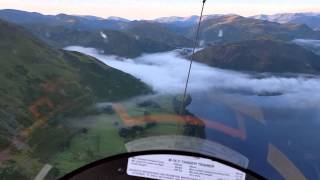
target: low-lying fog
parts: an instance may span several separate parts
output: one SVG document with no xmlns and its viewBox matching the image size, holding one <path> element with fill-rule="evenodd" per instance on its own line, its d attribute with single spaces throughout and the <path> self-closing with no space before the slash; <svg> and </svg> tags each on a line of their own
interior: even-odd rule
<svg viewBox="0 0 320 180">
<path fill-rule="evenodd" d="M 285 76 L 251 74 L 209 67 L 205 64 L 195 63 L 193 65 L 189 88 L 189 93 L 209 92 L 213 90 L 220 90 L 226 92 L 240 93 L 264 99 L 264 104 L 268 104 L 271 100 L 273 105 L 276 100 L 278 105 L 285 104 L 285 106 L 291 106 L 296 107 L 300 106 L 306 108 L 310 106 L 314 107 L 320 105 L 320 77 L 306 77 L 305 75 Z M 180 55 L 179 51 L 174 51 L 162 53 L 146 54 L 134 59 L 121 58 L 114 56 L 108 56 L 100 54 L 96 49 L 76 46 L 71 46 L 64 49 L 71 51 L 77 51 L 94 57 L 108 65 L 115 68 L 128 73 L 140 79 L 152 87 L 157 93 L 182 93 L 185 85 L 189 63 L 189 61 Z M 274 94 L 278 94 L 277 98 L 273 97 L 257 97 L 258 93 L 259 95 Z"/>
</svg>

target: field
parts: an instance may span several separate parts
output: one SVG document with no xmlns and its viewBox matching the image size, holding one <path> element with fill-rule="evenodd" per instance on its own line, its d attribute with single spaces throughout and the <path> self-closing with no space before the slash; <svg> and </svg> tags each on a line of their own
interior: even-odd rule
<svg viewBox="0 0 320 180">
<path fill-rule="evenodd" d="M 72 138 L 70 143 L 69 148 L 62 152 L 55 155 L 53 159 L 53 165 L 60 171 L 59 175 L 62 175 L 89 163 L 106 157 L 121 153 L 126 152 L 124 145 L 124 139 L 118 135 L 118 127 L 114 124 L 117 122 L 120 123 L 120 119 L 113 115 L 102 114 L 96 116 L 88 117 L 78 123 L 74 122 L 77 128 L 88 128 L 83 133 Z"/>
<path fill-rule="evenodd" d="M 146 114 L 151 117 L 167 116 L 174 117 L 174 113 L 172 103 L 172 97 L 152 97 L 153 104 L 140 105 L 139 102 L 151 102 L 143 99 L 134 99 L 119 103 L 116 103 L 124 109 L 124 114 L 119 114 L 116 110 L 112 112 L 96 112 L 90 115 L 83 117 L 64 118 L 56 119 L 56 121 L 50 121 L 42 127 L 34 131 L 31 137 L 26 144 L 29 147 L 13 153 L 11 160 L 6 163 L 7 170 L 10 170 L 6 177 L 11 178 L 20 174 L 22 176 L 15 178 L 24 179 L 33 179 L 46 164 L 52 166 L 45 179 L 55 179 L 89 163 L 114 155 L 127 152 L 125 145 L 126 143 L 139 138 L 164 135 L 178 135 L 184 133 L 184 124 L 173 119 L 169 119 L 152 123 L 144 119 Z M 140 120 L 131 125 L 125 124 L 124 115 L 130 118 Z M 127 134 L 120 134 L 126 129 Z"/>
<path fill-rule="evenodd" d="M 176 122 L 162 123 L 158 123 L 155 127 L 147 128 L 144 122 L 137 124 L 141 127 L 145 128 L 142 132 L 137 133 L 129 137 L 121 137 L 119 134 L 119 130 L 126 127 L 118 114 L 108 114 L 104 113 L 99 115 L 91 116 L 79 120 L 79 119 L 70 120 L 69 128 L 82 129 L 84 132 L 73 137 L 70 142 L 69 146 L 66 150 L 55 155 L 52 160 L 54 167 L 59 170 L 59 176 L 67 173 L 82 166 L 100 159 L 114 155 L 126 152 L 125 143 L 133 139 L 138 139 L 143 137 L 147 137 L 160 135 L 181 134 L 183 133 L 182 128 L 178 126 Z M 128 116 L 132 117 L 141 117 L 145 111 L 151 114 L 151 115 L 164 114 L 165 112 L 170 113 L 166 108 L 171 98 L 162 101 L 163 109 L 161 105 L 159 108 L 149 107 L 138 107 L 133 100 L 121 104 L 127 109 Z"/>
</svg>

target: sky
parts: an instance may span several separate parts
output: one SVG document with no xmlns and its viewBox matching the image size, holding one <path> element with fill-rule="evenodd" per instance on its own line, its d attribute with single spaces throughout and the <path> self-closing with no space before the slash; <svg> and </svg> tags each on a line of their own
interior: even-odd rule
<svg viewBox="0 0 320 180">
<path fill-rule="evenodd" d="M 62 13 L 78 15 L 92 15 L 102 17 L 117 16 L 133 20 L 134 19 L 153 19 L 158 17 L 173 16 L 187 16 L 199 14 L 201 6 L 202 0 L 0 0 L 0 9 L 14 9 L 38 12 L 45 14 L 57 14 Z M 225 14 L 232 13 L 247 16 L 259 14 L 271 14 L 287 12 L 320 12 L 320 0 L 220 0 L 207 0 L 205 11 L 204 14 Z"/>
</svg>

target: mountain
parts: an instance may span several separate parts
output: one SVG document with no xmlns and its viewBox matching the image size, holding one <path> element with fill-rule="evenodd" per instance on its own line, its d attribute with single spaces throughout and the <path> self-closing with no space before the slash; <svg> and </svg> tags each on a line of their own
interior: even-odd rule
<svg viewBox="0 0 320 180">
<path fill-rule="evenodd" d="M 37 118 L 47 118 L 51 120 L 56 118 L 71 115 L 80 115 L 85 112 L 86 106 L 91 106 L 94 102 L 123 100 L 135 96 L 151 92 L 150 88 L 139 80 L 127 74 L 103 64 L 99 61 L 91 57 L 77 53 L 69 52 L 53 49 L 35 38 L 20 27 L 11 24 L 0 20 L 0 80 L 1 84 L 0 89 L 0 148 L 6 148 L 10 139 L 23 129 L 32 125 Z"/>
<path fill-rule="evenodd" d="M 259 38 L 278 39 L 288 41 L 295 39 L 320 39 L 320 33 L 311 29 L 308 26 L 299 24 L 283 24 L 250 18 L 246 18 L 241 16 L 235 15 L 228 15 L 222 16 L 216 18 L 203 21 L 201 29 L 201 40 L 202 40 L 208 43 L 223 43 L 238 42 L 246 40 L 261 39 Z M 185 35 L 185 36 L 191 38 L 193 35 L 193 29 L 191 26 Z"/>
<path fill-rule="evenodd" d="M 112 16 L 111 15 L 108 19 L 107 17 L 107 20 L 112 21 L 125 22 L 130 22 L 130 20 L 124 18 Z"/>
<path fill-rule="evenodd" d="M 151 21 L 131 21 L 118 17 L 110 17 L 106 19 L 93 16 L 76 16 L 64 14 L 59 14 L 55 16 L 14 10 L 0 10 L 0 18 L 4 19 L 22 26 L 31 32 L 38 38 L 57 48 L 64 48 L 65 46 L 78 45 L 97 48 L 102 52 L 106 54 L 116 55 L 130 58 L 139 56 L 144 53 L 152 53 L 172 50 L 181 47 L 192 47 L 192 41 L 194 34 L 194 25 L 198 20 L 199 16 L 181 17 L 167 17 L 161 18 Z M 205 16 L 201 27 L 200 37 L 201 45 L 212 44 L 218 44 L 238 42 L 249 40 L 262 39 L 271 39 L 276 40 L 291 41 L 295 39 L 320 39 L 320 31 L 316 31 L 303 24 L 270 22 L 270 21 L 251 18 L 247 18 L 236 15 L 231 14 L 227 15 L 209 15 Z"/>
<path fill-rule="evenodd" d="M 0 18 L 9 22 L 24 26 L 40 25 L 45 26 L 51 27 L 58 26 L 62 26 L 66 28 L 70 28 L 80 30 L 89 30 L 110 29 L 120 29 L 125 28 L 126 24 L 125 22 L 105 19 L 99 17 L 91 16 L 77 16 L 64 14 L 52 15 L 45 15 L 38 13 L 22 11 L 9 9 L 0 10 Z"/>
<path fill-rule="evenodd" d="M 80 30 L 72 28 L 72 29 L 65 27 L 57 26 L 51 27 L 39 25 L 40 26 L 27 26 L 26 28 L 31 32 L 37 37 L 49 44 L 57 48 L 63 49 L 67 46 L 77 45 L 79 46 L 90 47 L 98 49 L 101 53 L 120 56 L 123 57 L 133 58 L 139 56 L 143 53 L 148 53 L 168 51 L 176 48 L 171 46 L 164 42 L 164 43 L 148 39 L 143 37 L 139 38 L 135 35 L 129 34 L 124 32 L 111 30 Z"/>
<path fill-rule="evenodd" d="M 243 71 L 263 72 L 284 73 L 320 73 L 320 57 L 309 51 L 295 44 L 280 41 L 266 40 L 250 40 L 241 42 L 221 45 L 216 45 L 208 47 L 203 50 L 196 53 L 194 59 L 198 62 L 204 63 L 211 66 L 225 69 L 229 69 Z"/>
<path fill-rule="evenodd" d="M 95 16 L 85 15 L 83 16 L 77 16 L 85 19 L 96 21 L 103 20 L 105 19 L 100 17 Z"/>
<path fill-rule="evenodd" d="M 178 16 L 164 17 L 155 19 L 154 21 L 159 23 L 168 24 L 175 26 L 182 27 L 194 26 L 199 20 L 199 16 L 193 15 L 194 16 L 184 17 L 176 17 Z M 203 20 L 207 20 L 216 18 L 223 15 L 205 15 L 203 16 Z"/>
<path fill-rule="evenodd" d="M 160 23 L 168 23 L 166 24 L 175 23 L 180 23 L 188 25 L 191 25 L 196 22 L 199 18 L 199 16 L 197 16 L 193 15 L 195 16 L 185 17 L 172 16 L 170 17 L 163 17 L 155 19 L 154 21 Z"/>
<path fill-rule="evenodd" d="M 316 40 L 302 39 L 297 39 L 293 41 L 295 43 L 315 53 L 319 55 L 320 55 L 320 40 Z"/>
<path fill-rule="evenodd" d="M 147 21 L 133 21 L 128 28 L 128 29 L 124 31 L 132 34 L 139 38 L 143 37 L 151 41 L 157 41 L 155 42 L 165 43 L 175 48 L 182 47 L 191 47 L 192 45 L 192 40 L 188 39 L 187 38 L 177 34 L 177 33 L 171 31 L 166 27 L 163 25 L 159 23 Z"/>
<path fill-rule="evenodd" d="M 27 24 L 46 23 L 51 23 L 56 19 L 52 16 L 46 16 L 39 13 L 33 12 L 27 12 L 18 10 L 8 9 L 3 9 L 5 10 L 0 10 L 0 18 L 16 24 Z"/>
<path fill-rule="evenodd" d="M 190 29 L 191 28 L 192 28 L 197 24 L 199 20 L 199 16 L 193 15 L 194 16 L 184 17 L 176 17 L 178 16 L 166 17 L 158 18 L 152 21 L 159 23 L 160 23 L 165 27 L 171 31 L 177 33 L 177 34 L 185 36 L 185 34 L 187 34 Z M 205 15 L 203 18 L 203 20 L 207 20 L 216 18 L 221 16 L 223 15 Z M 187 37 L 190 38 L 190 37 L 191 36 Z"/>
<path fill-rule="evenodd" d="M 167 28 L 158 23 L 143 21 L 139 21 L 129 22 L 128 20 L 116 17 L 111 17 L 107 19 L 104 19 L 92 16 L 75 16 L 64 14 L 59 14 L 55 16 L 48 16 L 37 13 L 33 13 L 13 10 L 0 10 L 0 17 L 10 22 L 12 22 L 22 26 L 28 30 L 38 38 L 55 47 L 59 48 L 63 48 L 67 46 L 74 45 L 86 46 L 96 48 L 107 54 L 133 58 L 139 56 L 143 53 L 150 53 L 167 51 L 175 49 L 178 47 L 189 47 L 192 45 L 192 41 L 167 29 Z M 29 19 L 29 21 L 23 21 L 23 19 Z"/>
<path fill-rule="evenodd" d="M 258 15 L 251 17 L 257 19 L 264 20 L 281 23 L 289 23 L 304 24 L 314 29 L 320 29 L 320 13 L 281 13 L 283 14 L 265 15 Z"/>
</svg>

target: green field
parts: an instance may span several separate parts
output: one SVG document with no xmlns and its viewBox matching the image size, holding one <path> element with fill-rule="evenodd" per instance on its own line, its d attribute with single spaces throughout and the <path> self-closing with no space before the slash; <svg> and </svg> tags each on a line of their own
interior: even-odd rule
<svg viewBox="0 0 320 180">
<path fill-rule="evenodd" d="M 67 150 L 62 152 L 55 155 L 53 159 L 53 165 L 60 171 L 59 175 L 63 175 L 71 171 L 87 164 L 106 157 L 117 154 L 121 153 L 126 152 L 124 145 L 124 139 L 119 136 L 117 126 L 116 128 L 115 122 L 121 121 L 116 116 L 101 114 L 103 115 L 94 116 L 86 118 L 85 123 L 92 123 L 87 126 L 81 122 L 78 123 L 78 125 L 88 128 L 86 133 L 78 135 L 71 139 L 70 146 Z M 87 120 L 87 119 L 91 119 L 91 122 Z M 75 124 L 78 122 L 74 122 Z"/>
<path fill-rule="evenodd" d="M 87 164 L 110 156 L 126 152 L 125 144 L 129 141 L 146 137 L 165 135 L 180 135 L 184 133 L 184 124 L 178 123 L 174 121 L 157 122 L 155 125 L 148 127 L 146 122 L 139 122 L 135 125 L 141 130 L 127 136 L 121 136 L 120 131 L 124 128 L 132 128 L 132 126 L 128 127 L 124 125 L 120 115 L 115 112 L 113 113 L 100 112 L 89 115 L 70 118 L 59 118 L 54 121 L 48 122 L 45 126 L 35 130 L 27 142 L 28 148 L 23 148 L 23 150 L 14 152 L 11 161 L 6 164 L 10 171 L 5 177 L 11 178 L 15 175 L 19 174 L 23 175 L 18 179 L 33 179 L 46 163 L 53 166 L 46 179 L 55 179 L 64 175 Z M 126 114 L 130 117 L 143 117 L 146 112 L 149 116 L 158 115 L 175 115 L 172 106 L 172 97 L 152 97 L 152 101 L 156 102 L 157 106 L 144 106 L 142 107 L 138 105 L 140 100 L 133 99 L 120 103 L 124 108 Z"/>
</svg>

